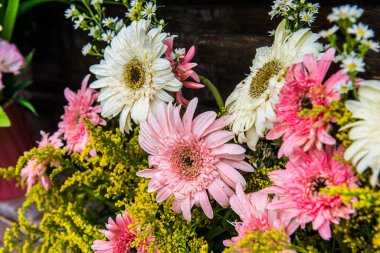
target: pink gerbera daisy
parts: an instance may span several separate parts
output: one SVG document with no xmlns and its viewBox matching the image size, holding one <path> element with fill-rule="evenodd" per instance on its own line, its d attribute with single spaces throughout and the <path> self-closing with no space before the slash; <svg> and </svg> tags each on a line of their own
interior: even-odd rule
<svg viewBox="0 0 380 253">
<path fill-rule="evenodd" d="M 330 122 L 324 118 L 325 113 L 323 111 L 315 117 L 307 115 L 299 115 L 305 110 L 311 109 L 315 106 L 328 108 L 332 101 L 340 99 L 339 93 L 333 88 L 337 83 L 348 82 L 349 78 L 341 70 L 322 83 L 329 68 L 335 52 L 333 49 L 329 49 L 322 57 L 319 62 L 311 55 L 305 55 L 303 62 L 292 66 L 287 73 L 286 82 L 279 95 L 279 101 L 276 105 L 275 110 L 277 117 L 274 127 L 268 134 L 267 139 L 271 140 L 283 137 L 283 143 L 278 154 L 280 158 L 282 155 L 290 156 L 294 155 L 294 150 L 301 147 L 305 152 L 314 148 L 322 149 L 323 144 L 330 145 L 335 145 L 335 139 L 329 133 L 331 126 Z"/>
<path fill-rule="evenodd" d="M 134 249 L 139 253 L 148 253 L 147 246 L 154 240 L 154 236 L 151 236 L 142 242 L 135 249 L 132 245 L 137 238 L 138 233 L 140 232 L 140 228 L 134 228 L 133 226 L 137 222 L 131 218 L 129 212 L 124 212 L 123 215 L 119 214 L 116 217 L 115 221 L 110 217 L 106 226 L 107 230 L 98 230 L 105 235 L 108 241 L 100 240 L 95 240 L 91 248 L 97 253 L 118 253 L 135 252 Z"/>
<path fill-rule="evenodd" d="M 344 184 L 349 188 L 357 187 L 356 183 L 357 179 L 353 174 L 349 165 L 337 161 L 335 155 L 342 155 L 340 150 L 335 152 L 331 151 L 326 152 L 315 149 L 308 154 L 304 153 L 299 154 L 299 159 L 288 162 L 285 170 L 279 170 L 268 173 L 269 177 L 274 185 L 262 191 L 275 194 L 279 198 L 268 204 L 268 209 L 282 211 L 285 219 L 294 219 L 303 229 L 307 223 L 312 222 L 313 229 L 318 231 L 323 239 L 328 240 L 331 236 L 330 222 L 338 225 L 340 218 L 349 219 L 349 215 L 355 212 L 351 205 L 345 205 L 339 195 L 329 196 L 321 192 L 321 188 L 328 188 L 334 186 L 341 186 Z M 332 148 L 327 149 L 332 150 Z"/>
<path fill-rule="evenodd" d="M 23 57 L 15 45 L 8 42 L 0 39 L 0 89 L 1 91 L 4 87 L 4 86 L 2 82 L 2 73 L 11 73 L 15 75 L 19 74 L 21 68 L 25 65 L 25 61 Z"/>
<path fill-rule="evenodd" d="M 200 114 L 193 120 L 193 115 L 197 105 L 197 99 L 195 97 L 190 103 L 181 121 L 180 115 L 180 106 L 176 107 L 171 104 L 167 105 L 163 104 L 158 108 L 156 116 L 150 114 L 147 122 L 142 123 L 139 138 L 140 146 L 150 154 L 149 159 L 149 166 L 154 168 L 138 172 L 137 175 L 151 179 L 149 183 L 148 192 L 157 191 L 156 202 L 161 202 L 173 195 L 173 211 L 182 213 L 187 220 L 191 219 L 191 209 L 194 204 L 201 206 L 207 217 L 212 218 L 213 213 L 207 192 L 222 206 L 226 207 L 229 202 L 229 197 L 233 195 L 233 190 L 237 184 L 245 185 L 245 179 L 235 168 L 249 172 L 253 171 L 252 166 L 243 161 L 245 157 L 245 149 L 237 144 L 227 144 L 233 137 L 233 133 L 222 129 L 230 123 L 230 116 L 225 116 L 215 121 L 217 114 L 211 111 Z"/>
<path fill-rule="evenodd" d="M 165 53 L 165 57 L 170 63 L 174 74 L 177 79 L 182 82 L 185 87 L 192 89 L 199 89 L 204 87 L 205 85 L 199 84 L 200 80 L 198 74 L 192 69 L 198 64 L 190 62 L 193 58 L 195 54 L 195 47 L 193 46 L 189 49 L 187 53 L 184 48 L 173 49 L 173 45 L 174 37 L 171 37 L 163 42 L 168 46 Z M 188 107 L 189 101 L 183 97 L 181 91 L 177 91 L 179 92 L 175 92 L 177 103 L 181 104 Z M 196 82 L 193 82 L 188 80 L 190 77 Z"/>
<path fill-rule="evenodd" d="M 94 126 L 101 125 L 105 125 L 106 121 L 99 116 L 101 112 L 101 106 L 93 106 L 94 101 L 98 98 L 99 94 L 94 90 L 90 88 L 86 88 L 90 75 L 87 75 L 82 82 L 81 89 L 76 93 L 67 88 L 64 90 L 65 97 L 68 101 L 68 105 L 64 107 L 65 111 L 61 118 L 62 120 L 59 124 L 59 131 L 63 133 L 63 136 L 66 141 L 66 149 L 70 152 L 74 152 L 81 153 L 84 149 L 86 145 L 90 140 L 90 132 L 86 129 L 86 124 L 82 119 L 88 119 Z"/>
<path fill-rule="evenodd" d="M 230 199 L 230 204 L 233 211 L 239 215 L 241 222 L 236 222 L 234 223 L 236 231 L 238 232 L 238 236 L 231 238 L 231 240 L 225 240 L 223 245 L 227 246 L 234 245 L 248 235 L 248 231 L 255 232 L 259 231 L 263 232 L 269 230 L 275 229 L 280 230 L 281 227 L 285 230 L 286 234 L 290 236 L 299 225 L 294 222 L 289 222 L 289 220 L 285 220 L 280 211 L 274 210 L 268 210 L 267 206 L 269 202 L 268 194 L 263 192 L 258 192 L 247 194 L 245 194 L 241 186 L 237 184 L 236 195 L 233 195 Z"/>
<path fill-rule="evenodd" d="M 28 161 L 27 165 L 21 171 L 22 183 L 27 185 L 27 192 L 29 192 L 31 188 L 36 182 L 36 180 L 39 180 L 43 187 L 47 190 L 51 187 L 52 183 L 46 172 L 47 167 L 51 160 L 45 160 L 47 161 L 40 162 L 35 158 Z M 60 133 L 58 132 L 54 133 L 53 135 L 49 137 L 49 134 L 45 133 L 46 132 L 41 131 L 42 138 L 40 142 L 38 147 L 41 148 L 49 145 L 53 145 L 56 149 L 62 146 L 62 142 L 60 138 Z"/>
</svg>

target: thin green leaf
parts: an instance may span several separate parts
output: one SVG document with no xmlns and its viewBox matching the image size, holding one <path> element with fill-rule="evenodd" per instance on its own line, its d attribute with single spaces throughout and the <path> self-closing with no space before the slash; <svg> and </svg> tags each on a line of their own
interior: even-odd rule
<svg viewBox="0 0 380 253">
<path fill-rule="evenodd" d="M 35 7 L 42 4 L 50 2 L 56 2 L 68 4 L 71 2 L 68 0 L 29 0 L 27 1 L 23 1 L 25 2 L 21 3 L 18 14 L 20 16 L 24 14 L 28 11 L 34 7 Z"/>
<path fill-rule="evenodd" d="M 33 113 L 36 115 L 37 115 L 37 113 L 33 105 L 28 101 L 22 98 L 16 98 L 16 101 L 28 109 Z"/>
<path fill-rule="evenodd" d="M 5 9 L 4 5 L 5 7 L 5 0 L 0 0 L 0 4 L 3 6 L 0 8 L 0 22 L 2 22 L 4 17 Z"/>
<path fill-rule="evenodd" d="M 215 227 L 207 234 L 206 239 L 208 241 L 210 241 L 221 234 L 226 231 L 225 229 L 219 226 Z"/>
<path fill-rule="evenodd" d="M 13 31 L 17 16 L 19 5 L 19 0 L 11 0 L 7 2 L 7 6 L 6 6 L 4 18 L 2 24 L 3 22 L 3 29 L 1 33 L 1 37 L 6 40 L 9 41 L 11 40 Z"/>
<path fill-rule="evenodd" d="M 34 56 L 35 49 L 34 51 L 34 49 L 26 56 L 25 60 L 25 64 L 24 68 L 28 66 L 31 62 Z"/>
<path fill-rule="evenodd" d="M 11 123 L 9 118 L 1 106 L 0 107 L 0 127 L 7 127 L 11 126 Z"/>
<path fill-rule="evenodd" d="M 26 81 L 21 83 L 14 88 L 14 91 L 15 93 L 20 91 L 26 88 L 32 84 L 33 82 L 29 80 L 30 81 Z"/>
</svg>

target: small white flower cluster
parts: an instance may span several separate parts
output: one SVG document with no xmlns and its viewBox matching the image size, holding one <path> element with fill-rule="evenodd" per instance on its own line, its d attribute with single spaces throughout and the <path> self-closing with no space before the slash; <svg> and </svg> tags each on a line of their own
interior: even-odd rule
<svg viewBox="0 0 380 253">
<path fill-rule="evenodd" d="M 306 26 L 311 26 L 316 19 L 316 15 L 320 7 L 318 3 L 312 4 L 313 3 L 308 3 L 304 0 L 275 0 L 272 5 L 272 9 L 269 13 L 272 19 L 275 17 L 281 17 L 286 19 L 290 24 L 290 30 L 296 30 L 302 28 Z"/>
<path fill-rule="evenodd" d="M 121 18 L 117 17 L 107 17 L 105 13 L 105 9 L 102 5 L 104 0 L 91 0 L 90 4 L 85 5 L 86 8 L 78 8 L 81 3 L 71 4 L 69 8 L 65 12 L 65 17 L 71 20 L 75 29 L 80 29 L 84 31 L 88 32 L 88 36 L 94 41 L 110 43 L 113 38 L 121 29 L 124 25 L 125 21 Z M 82 49 L 82 54 L 85 55 L 102 56 L 102 52 L 97 49 L 97 46 L 91 43 L 87 43 Z M 115 3 L 122 5 L 124 4 L 118 2 L 115 0 Z M 86 11 L 81 12 L 82 9 Z"/>
<path fill-rule="evenodd" d="M 379 43 L 371 40 L 374 36 L 374 31 L 364 24 L 358 21 L 363 14 L 364 10 L 355 6 L 346 5 L 333 8 L 332 13 L 327 17 L 330 22 L 335 24 L 329 29 L 320 32 L 321 37 L 327 38 L 330 42 L 330 46 L 342 53 L 334 60 L 340 63 L 345 73 L 354 76 L 359 72 L 364 72 L 365 68 L 364 57 L 368 50 L 372 50 L 378 52 L 380 47 Z M 338 47 L 338 36 L 336 33 L 340 31 L 347 35 L 346 40 L 341 47 Z M 348 89 L 352 88 L 351 85 Z"/>
<path fill-rule="evenodd" d="M 156 14 L 157 6 L 155 2 L 156 1 L 151 2 L 147 2 L 143 0 L 132 0 L 130 3 L 126 17 L 127 17 L 133 21 L 134 20 L 138 20 L 142 18 L 149 19 L 154 19 L 156 18 Z"/>
</svg>

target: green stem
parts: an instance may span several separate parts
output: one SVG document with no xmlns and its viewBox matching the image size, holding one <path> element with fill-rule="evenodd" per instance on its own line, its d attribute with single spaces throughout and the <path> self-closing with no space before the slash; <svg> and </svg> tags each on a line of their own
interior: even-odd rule
<svg viewBox="0 0 380 253">
<path fill-rule="evenodd" d="M 222 98 L 218 90 L 214 84 L 209 80 L 205 77 L 200 75 L 199 77 L 201 82 L 202 83 L 207 86 L 212 93 L 216 101 L 218 106 L 221 111 L 224 109 L 224 103 Z"/>
<path fill-rule="evenodd" d="M 103 197 L 99 196 L 95 196 L 95 192 L 94 194 L 93 190 L 86 186 L 83 186 L 84 191 L 94 198 L 99 200 L 103 202 L 110 207 L 114 209 L 115 209 L 115 207 L 114 203 L 107 199 Z"/>
</svg>

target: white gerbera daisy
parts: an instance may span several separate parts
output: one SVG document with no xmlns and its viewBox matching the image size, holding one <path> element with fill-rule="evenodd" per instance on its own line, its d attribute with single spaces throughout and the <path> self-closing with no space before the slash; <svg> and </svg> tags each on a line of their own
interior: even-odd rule
<svg viewBox="0 0 380 253">
<path fill-rule="evenodd" d="M 168 60 L 160 58 L 165 52 L 167 47 L 163 42 L 168 35 L 161 32 L 161 27 L 149 30 L 150 22 L 142 19 L 141 20 L 132 22 L 130 26 L 122 28 L 118 34 L 112 40 L 110 45 L 105 49 L 104 58 L 99 64 L 90 67 L 90 71 L 95 74 L 98 80 L 91 84 L 90 88 L 101 88 L 98 100 L 102 103 L 102 116 L 108 118 L 112 118 L 120 114 L 119 122 L 121 131 L 127 131 L 131 130 L 131 119 L 138 124 L 146 119 L 149 111 L 162 102 L 171 102 L 174 98 L 165 91 L 176 92 L 181 89 L 182 83 L 175 78 Z"/>
<path fill-rule="evenodd" d="M 345 160 L 351 160 L 357 167 L 358 174 L 364 172 L 368 167 L 372 169 L 373 173 L 370 181 L 372 185 L 378 184 L 378 178 L 380 171 L 380 90 L 380 81 L 370 80 L 372 81 L 366 81 L 362 83 L 359 89 L 359 101 L 353 100 L 346 101 L 346 108 L 352 112 L 352 117 L 360 120 L 345 127 L 346 128 L 350 128 L 349 137 L 353 142 L 346 150 L 344 156 Z"/>
<path fill-rule="evenodd" d="M 276 29 L 274 42 L 272 47 L 264 47 L 258 48 L 251 68 L 251 72 L 246 79 L 241 82 L 227 99 L 226 106 L 228 113 L 233 116 L 232 131 L 237 135 L 239 143 L 246 142 L 251 149 L 254 149 L 258 141 L 259 137 L 264 137 L 266 129 L 271 129 L 276 116 L 274 110 L 274 105 L 277 101 L 279 91 L 283 85 L 286 70 L 291 64 L 300 62 L 305 54 L 314 54 L 316 57 L 323 48 L 321 44 L 316 42 L 320 36 L 309 31 L 309 29 L 303 29 L 291 34 L 285 29 L 285 20 Z"/>
</svg>

